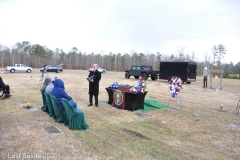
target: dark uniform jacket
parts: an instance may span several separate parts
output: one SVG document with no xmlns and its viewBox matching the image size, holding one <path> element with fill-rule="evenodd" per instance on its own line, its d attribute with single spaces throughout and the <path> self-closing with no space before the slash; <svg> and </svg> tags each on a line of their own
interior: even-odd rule
<svg viewBox="0 0 240 160">
<path fill-rule="evenodd" d="M 5 88 L 5 85 L 2 79 L 2 77 L 0 77 L 0 88 Z"/>
<path fill-rule="evenodd" d="M 93 82 L 90 82 L 89 80 L 89 92 L 88 94 L 94 95 L 98 96 L 99 92 L 99 82 L 101 79 L 101 74 L 97 69 L 95 72 L 93 71 L 90 72 L 88 76 L 88 77 L 92 77 L 93 75 Z"/>
</svg>

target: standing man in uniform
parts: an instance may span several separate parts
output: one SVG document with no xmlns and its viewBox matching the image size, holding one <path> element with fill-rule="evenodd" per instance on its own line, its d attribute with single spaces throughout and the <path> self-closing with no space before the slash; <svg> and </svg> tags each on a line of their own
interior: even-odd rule
<svg viewBox="0 0 240 160">
<path fill-rule="evenodd" d="M 95 101 L 95 106 L 98 107 L 99 107 L 98 104 L 99 87 L 99 82 L 101 79 L 101 74 L 98 70 L 98 66 L 97 64 L 93 64 L 93 71 L 90 71 L 89 76 L 88 74 L 89 88 L 89 103 L 88 107 L 92 106 L 93 105 L 93 101 L 92 100 L 94 95 Z"/>
<path fill-rule="evenodd" d="M 210 73 L 208 69 L 206 68 L 208 67 L 205 67 L 203 73 L 203 87 L 201 88 L 207 88 L 207 80 L 209 77 Z"/>
</svg>

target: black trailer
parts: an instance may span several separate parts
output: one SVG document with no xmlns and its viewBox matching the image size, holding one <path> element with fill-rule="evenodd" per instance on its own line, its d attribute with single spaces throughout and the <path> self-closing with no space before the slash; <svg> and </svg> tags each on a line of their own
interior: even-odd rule
<svg viewBox="0 0 240 160">
<path fill-rule="evenodd" d="M 160 62 L 160 72 L 159 79 L 165 79 L 169 81 L 172 77 L 177 77 L 181 78 L 183 84 L 185 81 L 188 85 L 189 84 L 192 82 L 196 82 L 197 63 L 193 62 Z"/>
</svg>

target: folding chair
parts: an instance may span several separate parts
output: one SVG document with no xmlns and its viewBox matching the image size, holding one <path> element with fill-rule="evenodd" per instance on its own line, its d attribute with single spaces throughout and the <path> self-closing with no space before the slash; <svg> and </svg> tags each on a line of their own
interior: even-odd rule
<svg viewBox="0 0 240 160">
<path fill-rule="evenodd" d="M 80 110 L 77 110 L 73 109 L 72 105 L 71 105 L 67 99 L 63 98 L 62 99 L 62 103 L 63 101 L 64 106 L 69 122 L 69 129 L 72 129 L 85 130 L 89 128 L 90 127 L 86 124 L 85 119 L 84 113 Z"/>
<path fill-rule="evenodd" d="M 55 97 L 51 95 L 49 95 L 51 100 L 52 104 L 55 114 L 56 117 L 55 122 L 63 123 L 65 123 L 63 124 L 68 126 L 68 121 L 67 116 L 65 110 L 64 111 L 58 102 L 56 98 L 57 97 Z"/>
<path fill-rule="evenodd" d="M 53 107 L 50 96 L 51 95 L 45 92 L 44 93 L 45 97 L 47 106 L 48 107 L 49 115 L 49 116 L 54 118 L 55 120 L 56 118 L 55 113 Z"/>
<path fill-rule="evenodd" d="M 43 106 L 42 105 L 41 110 L 48 113 L 49 115 L 49 113 L 46 101 L 46 96 L 45 98 L 44 92 L 41 88 L 40 91 L 42 96 Z"/>
</svg>

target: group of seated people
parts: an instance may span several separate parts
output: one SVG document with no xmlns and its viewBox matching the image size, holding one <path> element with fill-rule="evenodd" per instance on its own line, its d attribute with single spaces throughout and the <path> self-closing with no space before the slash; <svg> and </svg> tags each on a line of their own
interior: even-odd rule
<svg viewBox="0 0 240 160">
<path fill-rule="evenodd" d="M 64 125 L 67 125 L 69 129 L 73 129 L 84 130 L 88 129 L 89 127 L 85 121 L 84 113 L 80 110 L 77 109 L 77 104 L 73 100 L 73 98 L 66 93 L 64 84 L 63 80 L 55 78 L 53 81 L 49 78 L 45 78 L 43 85 L 41 89 L 42 90 L 41 92 L 43 100 L 44 102 L 44 97 L 48 98 L 47 97 L 49 96 L 45 96 L 46 94 L 50 94 L 51 96 L 55 97 L 58 102 L 60 107 L 61 107 L 64 111 L 61 116 L 59 112 L 62 112 L 58 109 L 58 105 L 54 106 L 56 100 L 52 103 L 52 107 L 47 105 L 43 106 L 42 109 L 44 111 L 48 111 L 44 109 L 47 107 L 49 111 L 49 115 L 55 119 L 55 122 L 64 123 Z M 69 104 L 65 101 L 68 100 L 71 105 L 73 109 L 74 110 L 69 109 Z M 56 111 L 55 115 L 51 113 L 52 108 L 54 113 Z M 44 96 L 43 95 L 43 90 L 44 92 Z M 66 107 L 65 109 L 65 105 L 67 105 Z M 52 99 L 52 97 L 49 98 Z"/>
<path fill-rule="evenodd" d="M 53 96 L 55 96 L 58 102 L 64 111 L 64 106 L 61 98 L 64 98 L 68 100 L 74 109 L 77 109 L 77 105 L 76 102 L 74 102 L 73 98 L 66 93 L 64 83 L 61 79 L 57 79 L 56 76 L 54 80 L 51 80 L 53 79 L 46 77 L 48 78 L 45 78 L 43 85 L 41 89 L 45 92 L 52 95 Z"/>
<path fill-rule="evenodd" d="M 7 98 L 11 96 L 10 91 L 10 86 L 5 84 L 3 81 L 1 75 L 0 77 L 0 87 L 3 91 L 4 95 L 3 99 Z"/>
</svg>

